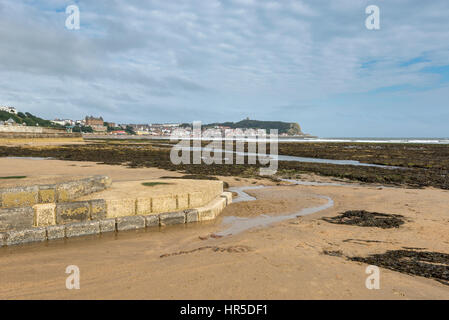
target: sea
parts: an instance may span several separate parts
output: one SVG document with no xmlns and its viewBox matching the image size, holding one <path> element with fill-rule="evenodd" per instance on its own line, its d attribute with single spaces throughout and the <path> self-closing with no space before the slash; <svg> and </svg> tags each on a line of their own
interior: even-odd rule
<svg viewBox="0 0 449 320">
<path fill-rule="evenodd" d="M 279 137 L 279 142 L 345 142 L 376 143 L 398 143 L 421 144 L 449 144 L 449 138 L 377 138 L 355 137 L 333 138 L 306 138 L 284 137 Z"/>
<path fill-rule="evenodd" d="M 382 138 L 360 137 L 333 137 L 329 138 L 323 137 L 286 137 L 280 136 L 278 138 L 279 142 L 347 142 L 376 143 L 398 143 L 421 144 L 449 144 L 449 138 L 415 138 L 411 137 L 405 138 Z M 119 139 L 154 140 L 169 140 L 171 136 L 130 136 L 126 135 L 120 136 L 109 136 L 90 134 L 86 134 L 82 136 L 87 139 Z M 216 139 L 209 137 L 203 137 L 202 140 L 216 140 Z M 245 141 L 253 141 L 255 138 L 244 138 Z M 232 138 L 223 138 L 222 140 L 227 140 Z M 187 137 L 182 139 L 192 139 Z"/>
</svg>

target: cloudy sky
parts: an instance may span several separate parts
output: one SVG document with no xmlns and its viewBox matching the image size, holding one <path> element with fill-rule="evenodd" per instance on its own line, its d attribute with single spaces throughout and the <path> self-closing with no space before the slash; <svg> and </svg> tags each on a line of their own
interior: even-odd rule
<svg viewBox="0 0 449 320">
<path fill-rule="evenodd" d="M 75 1 L 49 0 L 36 1 L 0 0 L 0 105 L 11 105 L 49 119 L 60 118 L 80 119 L 87 115 L 102 115 L 106 120 L 125 123 L 238 121 L 246 117 L 262 120 L 298 121 L 306 132 L 325 137 L 449 137 L 449 1 L 445 0 L 208 0 L 150 0 L 146 1 L 116 0 Z M 68 30 L 65 26 L 67 5 L 77 4 L 80 11 L 80 30 Z M 367 5 L 377 5 L 380 9 L 380 30 L 368 30 L 365 26 Z"/>
</svg>

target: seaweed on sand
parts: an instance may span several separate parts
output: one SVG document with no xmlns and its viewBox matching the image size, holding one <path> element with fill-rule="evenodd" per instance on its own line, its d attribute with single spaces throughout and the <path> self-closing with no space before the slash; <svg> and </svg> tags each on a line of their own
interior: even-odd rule
<svg viewBox="0 0 449 320">
<path fill-rule="evenodd" d="M 449 254 L 436 252 L 407 250 L 390 250 L 382 254 L 374 254 L 367 257 L 348 257 L 349 260 L 354 261 L 361 262 L 386 268 L 395 271 L 411 275 L 415 275 L 434 279 L 445 285 L 449 285 Z"/>
<path fill-rule="evenodd" d="M 333 217 L 327 217 L 321 218 L 327 222 L 336 224 L 353 225 L 364 227 L 376 227 L 385 229 L 392 228 L 399 228 L 400 225 L 404 224 L 404 220 L 402 215 L 392 214 L 379 213 L 375 212 L 368 212 L 364 210 L 355 210 L 351 211 L 347 211 L 337 216 Z"/>
</svg>

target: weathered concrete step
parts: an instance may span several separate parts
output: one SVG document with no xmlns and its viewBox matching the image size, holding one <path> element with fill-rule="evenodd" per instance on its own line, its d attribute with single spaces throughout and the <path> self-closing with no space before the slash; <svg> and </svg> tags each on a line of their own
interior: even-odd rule
<svg viewBox="0 0 449 320">
<path fill-rule="evenodd" d="M 152 227 L 163 227 L 169 225 L 189 223 L 214 219 L 224 208 L 232 202 L 232 193 L 228 192 L 223 192 L 220 196 L 215 199 L 205 206 L 195 209 L 189 209 L 181 211 L 165 213 L 145 215 L 135 215 L 124 217 L 110 218 L 106 218 L 95 220 L 89 220 L 78 222 L 73 222 L 57 225 L 50 225 L 43 227 L 34 227 L 21 230 L 11 230 L 0 233 L 0 247 L 6 245 L 13 245 L 67 238 L 105 233 L 110 232 L 133 230 Z M 28 211 L 24 216 L 31 214 Z"/>
<path fill-rule="evenodd" d="M 158 214 L 168 212 L 178 212 L 189 209 L 201 207 L 205 205 L 210 205 L 212 199 L 216 199 L 220 203 L 218 211 L 222 209 L 223 204 L 219 197 L 223 192 L 222 183 L 218 183 L 214 180 L 214 184 L 209 185 L 209 194 L 205 195 L 200 192 L 178 194 L 158 194 L 154 195 L 147 190 L 148 198 L 143 198 L 141 193 L 138 198 L 112 199 L 97 199 L 81 201 L 48 203 L 40 203 L 32 206 L 13 208 L 0 208 L 0 231 L 19 230 L 35 227 L 44 227 L 52 225 L 56 225 L 81 222 L 91 220 L 101 220 L 112 218 L 140 215 Z M 217 213 L 206 209 L 196 219 L 201 220 L 213 219 Z M 163 218 L 165 224 L 173 224 L 170 220 L 174 217 Z M 191 215 L 187 218 L 193 221 L 194 217 Z M 210 196 L 215 194 L 215 198 Z M 225 196 L 225 201 L 229 201 Z M 200 193 L 201 196 L 195 194 Z"/>
<path fill-rule="evenodd" d="M 111 185 L 112 181 L 108 176 L 93 176 L 87 178 L 71 181 L 53 184 L 10 187 L 6 188 L 0 188 L 0 208 L 10 208 L 30 206 L 43 203 L 55 203 L 71 201 L 80 197 L 97 192 L 103 191 Z"/>
<path fill-rule="evenodd" d="M 83 197 L 77 200 L 86 201 L 96 199 L 103 199 L 107 202 L 108 216 L 109 218 L 133 215 L 142 215 L 178 211 L 204 206 L 217 197 L 223 192 L 223 181 L 207 180 L 169 179 L 156 179 L 144 182 L 155 184 L 152 186 L 146 186 L 140 181 L 130 181 L 114 183 L 111 187 L 102 192 Z"/>
</svg>

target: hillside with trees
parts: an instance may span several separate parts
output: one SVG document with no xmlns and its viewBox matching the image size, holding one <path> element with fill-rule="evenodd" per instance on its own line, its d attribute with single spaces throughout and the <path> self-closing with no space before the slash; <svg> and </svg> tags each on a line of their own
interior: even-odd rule
<svg viewBox="0 0 449 320">
<path fill-rule="evenodd" d="M 18 115 L 14 114 L 4 111 L 0 111 L 0 121 L 6 121 L 11 118 L 12 119 L 18 124 L 22 124 L 24 123 L 28 126 L 38 126 L 45 127 L 60 128 L 64 128 L 60 125 L 54 123 L 49 120 L 46 120 L 33 115 L 31 113 L 27 112 L 23 113 L 24 112 L 18 112 Z"/>
</svg>

